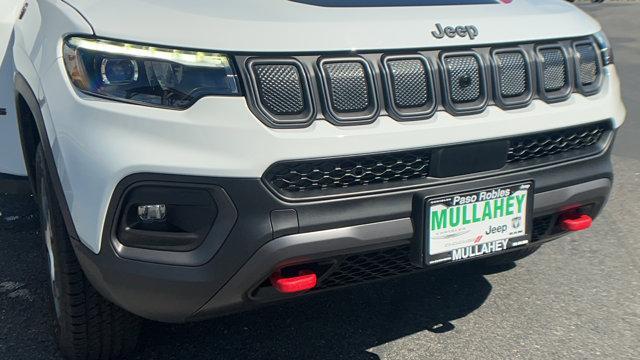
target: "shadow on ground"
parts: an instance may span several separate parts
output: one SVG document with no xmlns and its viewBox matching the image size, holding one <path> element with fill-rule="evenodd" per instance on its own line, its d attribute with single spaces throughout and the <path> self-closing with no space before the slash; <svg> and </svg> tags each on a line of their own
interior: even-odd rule
<svg viewBox="0 0 640 360">
<path fill-rule="evenodd" d="M 367 349 L 419 332 L 426 331 L 441 333 L 454 329 L 451 321 L 465 316 L 482 305 L 491 291 L 491 285 L 474 267 L 467 266 L 459 268 L 413 275 L 395 280 L 367 285 L 306 297 L 293 301 L 199 323 L 176 325 L 149 322 L 145 324 L 137 359 L 341 359 L 379 359 Z M 56 352 L 49 330 L 46 297 L 47 282 L 42 261 L 37 222 L 30 199 L 5 198 L 0 200 L 0 208 L 19 217 L 0 223 L 0 297 L 2 323 L 0 349 L 20 358 L 16 349 L 29 349 L 26 353 L 45 354 L 50 359 Z M 25 337 L 26 324 L 31 328 Z"/>
</svg>

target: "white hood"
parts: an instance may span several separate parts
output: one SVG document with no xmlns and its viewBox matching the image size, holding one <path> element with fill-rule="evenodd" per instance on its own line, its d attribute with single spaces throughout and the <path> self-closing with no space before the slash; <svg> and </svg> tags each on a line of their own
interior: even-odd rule
<svg viewBox="0 0 640 360">
<path fill-rule="evenodd" d="M 180 47 L 229 51 L 268 52 L 304 52 L 419 48 L 474 45 L 580 36 L 597 32 L 600 28 L 598 23 L 574 6 L 562 0 L 454 0 L 450 3 L 485 3 L 468 5 L 392 6 L 367 7 L 365 3 L 442 3 L 442 0 L 299 0 L 295 1 L 285 0 L 64 0 L 79 11 L 90 22 L 97 36 L 147 43 Z M 436 29 L 436 22 L 446 26 L 476 26 L 479 35 L 473 40 L 463 37 L 436 39 L 430 32 Z M 344 3 L 357 3 L 361 6 L 347 7 Z M 308 3 L 317 3 L 326 5 L 312 5 Z"/>
</svg>

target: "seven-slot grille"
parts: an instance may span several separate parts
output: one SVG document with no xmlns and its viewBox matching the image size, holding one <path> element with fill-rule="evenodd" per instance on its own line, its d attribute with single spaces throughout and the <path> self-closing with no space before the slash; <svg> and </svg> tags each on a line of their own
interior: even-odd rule
<svg viewBox="0 0 640 360">
<path fill-rule="evenodd" d="M 265 172 L 263 179 L 272 190 L 286 197 L 295 197 L 322 196 L 329 194 L 361 191 L 379 184 L 385 184 L 386 188 L 411 184 L 424 183 L 430 174 L 431 153 L 439 148 L 422 149 L 367 155 L 339 157 L 335 158 L 288 161 L 274 164 Z M 601 149 L 600 141 L 611 127 L 605 122 L 509 138 L 510 145 L 507 151 L 507 164 L 518 165 L 530 159 L 551 160 L 553 155 L 563 154 L 565 159 L 593 153 Z"/>
<path fill-rule="evenodd" d="M 338 125 L 366 124 L 374 121 L 382 110 L 397 120 L 416 120 L 429 118 L 438 109 L 447 111 L 457 116 L 482 112 L 486 105 L 494 103 L 507 110 L 527 106 L 534 97 L 551 103 L 567 99 L 574 89 L 587 96 L 599 91 L 602 75 L 600 52 L 595 42 L 587 38 L 576 41 L 567 40 L 541 45 L 531 44 L 493 49 L 482 48 L 465 51 L 421 51 L 411 54 L 367 54 L 342 57 L 305 55 L 274 59 L 240 57 L 239 61 L 246 61 L 252 65 L 248 66 L 250 89 L 258 94 L 249 94 L 254 101 L 252 109 L 269 126 L 308 126 L 317 116 Z"/>
</svg>

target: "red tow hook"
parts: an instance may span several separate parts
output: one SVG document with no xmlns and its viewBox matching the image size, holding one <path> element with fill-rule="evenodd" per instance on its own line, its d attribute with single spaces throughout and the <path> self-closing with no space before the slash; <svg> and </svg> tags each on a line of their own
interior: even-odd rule
<svg viewBox="0 0 640 360">
<path fill-rule="evenodd" d="M 583 214 L 566 214 L 561 216 L 560 220 L 560 224 L 563 229 L 567 231 L 572 231 L 572 232 L 584 230 L 590 228 L 592 224 L 593 220 L 589 215 Z"/>
<path fill-rule="evenodd" d="M 312 289 L 317 285 L 317 277 L 315 273 L 309 270 L 302 270 L 298 272 L 298 276 L 292 277 L 282 277 L 281 273 L 279 272 L 274 273 L 270 278 L 271 283 L 275 289 L 282 293 L 294 293 Z"/>
</svg>

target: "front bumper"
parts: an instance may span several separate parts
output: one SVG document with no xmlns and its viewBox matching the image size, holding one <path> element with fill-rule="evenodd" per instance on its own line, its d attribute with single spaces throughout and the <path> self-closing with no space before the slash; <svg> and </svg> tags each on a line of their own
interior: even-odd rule
<svg viewBox="0 0 640 360">
<path fill-rule="evenodd" d="M 167 252 L 154 254 L 168 260 L 161 264 L 142 259 L 134 259 L 115 243 L 108 230 L 103 234 L 100 254 L 96 254 L 78 242 L 73 242 L 82 266 L 90 280 L 103 295 L 129 311 L 154 320 L 177 322 L 206 318 L 241 310 L 288 297 L 258 290 L 272 272 L 283 266 L 325 259 L 338 259 L 348 255 L 383 249 L 407 246 L 414 236 L 412 213 L 412 198 L 417 193 L 429 195 L 456 192 L 533 179 L 535 185 L 534 218 L 551 216 L 570 207 L 588 205 L 592 216 L 597 216 L 608 197 L 613 176 L 609 147 L 600 154 L 569 162 L 512 173 L 480 177 L 420 188 L 339 199 L 316 200 L 304 202 L 287 202 L 274 196 L 260 180 L 223 177 L 196 177 L 144 174 L 132 175 L 117 187 L 109 212 L 128 186 L 141 181 L 152 181 L 156 183 L 180 183 L 219 187 L 233 203 L 236 219 L 232 231 L 212 250 L 215 255 L 204 264 L 189 266 L 168 265 L 174 254 Z M 533 245 L 558 237 L 563 233 L 545 232 Z M 293 212 L 296 221 L 292 224 L 290 216 L 274 217 L 274 212 Z M 107 216 L 107 229 L 114 217 Z"/>
</svg>

